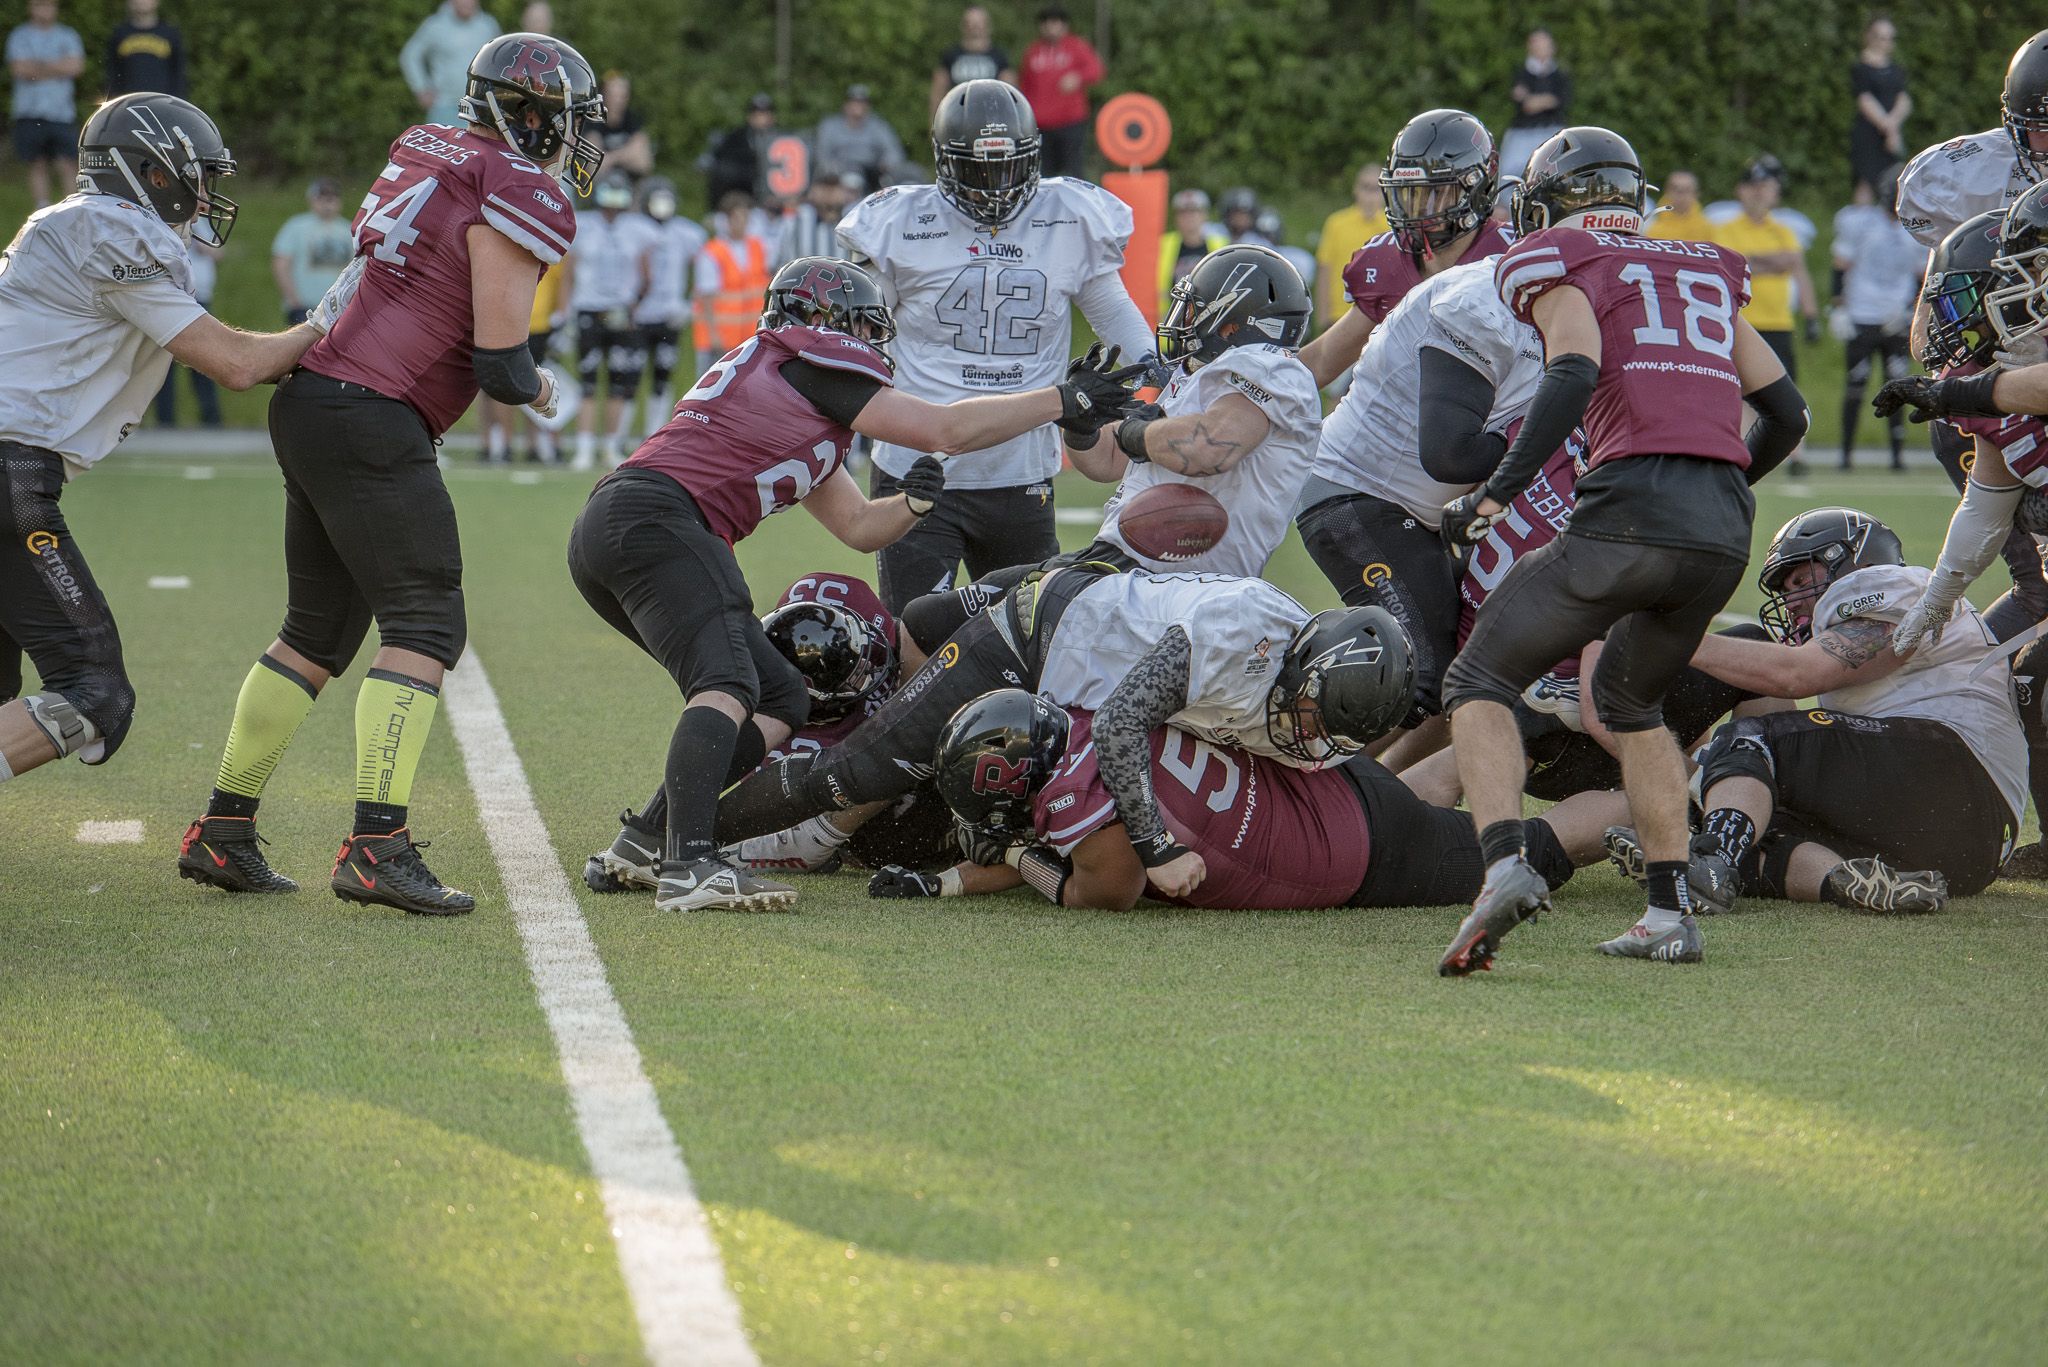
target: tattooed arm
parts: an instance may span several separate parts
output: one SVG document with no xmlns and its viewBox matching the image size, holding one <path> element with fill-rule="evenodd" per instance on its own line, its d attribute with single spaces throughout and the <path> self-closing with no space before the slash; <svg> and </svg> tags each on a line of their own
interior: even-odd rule
<svg viewBox="0 0 2048 1367">
<path fill-rule="evenodd" d="M 1139 455 L 1167 471 L 1192 477 L 1217 476 L 1235 467 L 1265 439 L 1271 427 L 1264 410 L 1243 394 L 1230 391 L 1202 412 L 1146 421 L 1127 420 L 1116 425 L 1115 446 L 1127 459 Z"/>
<path fill-rule="evenodd" d="M 1887 648 L 1895 628 L 1893 623 L 1867 618 L 1850 618 L 1827 628 L 1799 647 L 1713 634 L 1706 635 L 1692 660 L 1694 666 L 1728 683 L 1768 697 L 1800 699 L 1883 678 L 1908 662 Z"/>
</svg>

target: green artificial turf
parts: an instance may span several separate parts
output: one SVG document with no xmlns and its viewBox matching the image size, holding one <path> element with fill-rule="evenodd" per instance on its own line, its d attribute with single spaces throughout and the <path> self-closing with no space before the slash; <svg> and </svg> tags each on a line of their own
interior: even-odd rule
<svg viewBox="0 0 2048 1367">
<path fill-rule="evenodd" d="M 1774 904 L 1709 924 L 1701 969 L 1610 962 L 1590 947 L 1634 918 L 1637 893 L 1596 868 L 1511 939 L 1497 972 L 1460 982 L 1432 974 L 1456 911 L 1078 914 L 1023 892 L 966 903 L 869 902 L 857 874 L 806 881 L 798 916 L 659 916 L 645 896 L 578 895 L 712 1223 L 764 1363 L 2033 1363 L 2048 1325 L 2048 1200 L 2043 1200 L 2048 897 L 2012 883 L 1921 921 Z M 445 723 L 431 742 L 414 809 L 436 870 L 481 897 L 477 915 L 445 923 L 344 907 L 323 886 L 349 811 L 353 673 L 315 709 L 263 809 L 275 863 L 311 885 L 296 899 L 232 900 L 174 879 L 175 840 L 206 795 L 239 680 L 282 612 L 279 481 L 265 462 L 117 459 L 70 487 L 64 507 L 119 616 L 143 706 L 127 748 L 103 771 L 66 763 L 0 789 L 0 1362 L 636 1362 L 640 1342 L 549 1041 Z M 563 570 L 563 542 L 589 480 L 460 466 L 450 472 L 464 530 L 472 646 L 488 667 L 556 849 L 571 877 L 656 782 L 677 703 L 671 683 L 584 608 Z M 1849 501 L 1890 520 L 1924 563 L 1954 502 L 1933 472 L 1763 486 L 1759 539 L 1800 506 Z M 865 567 L 795 513 L 740 548 L 760 603 L 806 569 Z M 1336 601 L 1291 540 L 1271 574 L 1315 607 Z M 84 820 L 144 820 L 144 845 L 78 845 Z M 1065 480 L 1064 504 L 1098 503 L 1103 490 Z M 191 589 L 148 589 L 150 575 L 188 575 Z"/>
</svg>

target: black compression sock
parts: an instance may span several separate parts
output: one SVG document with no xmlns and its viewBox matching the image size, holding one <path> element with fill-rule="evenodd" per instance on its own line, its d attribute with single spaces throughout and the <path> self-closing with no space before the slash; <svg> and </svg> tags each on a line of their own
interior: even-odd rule
<svg viewBox="0 0 2048 1367">
<path fill-rule="evenodd" d="M 1649 906 L 1685 914 L 1691 911 L 1687 885 L 1687 873 L 1688 865 L 1686 861 L 1654 861 L 1646 865 Z"/>
<path fill-rule="evenodd" d="M 723 787 L 731 787 L 754 771 L 765 759 L 768 747 L 763 734 L 757 722 L 750 718 L 739 727 L 731 762 L 724 777 Z"/>
<path fill-rule="evenodd" d="M 815 815 L 831 810 L 834 803 L 813 798 L 809 777 L 815 756 L 808 753 L 782 759 L 750 775 L 719 800 L 715 836 L 720 845 L 730 845 L 745 839 L 785 830 Z"/>
<path fill-rule="evenodd" d="M 389 835 L 405 827 L 407 823 L 407 806 L 360 801 L 356 803 L 353 831 L 357 834 Z"/>
<path fill-rule="evenodd" d="M 210 795 L 206 815 L 210 817 L 225 817 L 253 819 L 258 809 L 260 799 L 226 792 L 216 786 Z"/>
<path fill-rule="evenodd" d="M 1695 848 L 1720 855 L 1733 867 L 1739 864 L 1758 834 L 1754 820 L 1741 810 L 1732 807 L 1716 809 L 1706 815 L 1701 834 L 1694 842 Z"/>
<path fill-rule="evenodd" d="M 1483 859 L 1489 868 L 1501 860 L 1521 855 L 1525 847 L 1524 822 L 1518 818 L 1491 823 L 1479 833 Z"/>
<path fill-rule="evenodd" d="M 668 799 L 665 785 L 657 788 L 634 818 L 636 824 L 658 835 L 666 831 L 667 825 Z"/>
<path fill-rule="evenodd" d="M 671 740 L 665 779 L 668 807 L 666 855 L 669 862 L 688 862 L 711 856 L 716 851 L 713 834 L 721 778 L 728 769 L 740 728 L 723 713 L 712 707 L 686 707 Z"/>
</svg>

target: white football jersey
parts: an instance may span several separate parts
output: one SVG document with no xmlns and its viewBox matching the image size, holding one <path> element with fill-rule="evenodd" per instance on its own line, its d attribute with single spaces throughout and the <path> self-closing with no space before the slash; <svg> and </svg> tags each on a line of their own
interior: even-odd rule
<svg viewBox="0 0 2048 1367">
<path fill-rule="evenodd" d="M 30 216 L 0 259 L 0 437 L 58 452 L 64 457 L 67 478 L 74 478 L 107 454 L 134 427 L 162 384 L 172 361 L 164 346 L 206 312 L 194 296 L 187 244 L 152 211 L 106 194 L 75 194 Z"/>
<path fill-rule="evenodd" d="M 575 312 L 597 312 L 634 307 L 641 297 L 643 260 L 655 247 L 654 221 L 636 212 L 621 212 L 613 219 L 597 209 L 577 213 L 576 236 L 571 252 L 574 267 L 571 307 Z"/>
<path fill-rule="evenodd" d="M 1269 343 L 1235 348 L 1191 373 L 1179 367 L 1158 400 L 1168 417 L 1203 412 L 1227 393 L 1239 393 L 1259 406 L 1271 423 L 1267 437 L 1230 470 L 1216 477 L 1196 478 L 1171 472 L 1154 463 L 1133 463 L 1105 508 L 1100 538 L 1125 550 L 1149 570 L 1170 572 L 1193 571 L 1256 578 L 1287 532 L 1296 500 L 1309 473 L 1322 423 L 1320 400 L 1313 376 L 1294 352 Z M 1215 496 L 1229 513 L 1230 525 L 1224 538 L 1207 552 L 1184 562 L 1159 562 L 1138 554 L 1124 539 L 1119 528 L 1120 509 L 1141 490 L 1165 483 L 1193 483 Z"/>
<path fill-rule="evenodd" d="M 1498 255 L 1453 267 L 1415 286 L 1375 328 L 1353 371 L 1352 383 L 1336 410 L 1326 418 L 1312 472 L 1321 479 L 1398 504 L 1429 528 L 1438 527 L 1444 505 L 1477 486 L 1440 484 L 1423 470 L 1419 455 L 1420 348 L 1430 346 L 1445 350 L 1490 379 L 1497 394 L 1486 428 L 1497 433 L 1525 414 L 1543 375 L 1543 344 L 1535 329 L 1515 318 L 1499 296 L 1492 277 Z"/>
<path fill-rule="evenodd" d="M 1182 627 L 1192 647 L 1188 706 L 1170 718 L 1173 724 L 1197 735 L 1290 764 L 1299 763 L 1274 749 L 1266 730 L 1266 702 L 1287 646 L 1311 613 L 1280 589 L 1262 580 L 1198 574 L 1133 573 L 1103 576 L 1073 599 L 1057 623 L 1045 653 L 1038 691 L 1059 705 L 1095 711 L 1172 626 Z"/>
<path fill-rule="evenodd" d="M 649 262 L 650 284 L 633 316 L 637 324 L 680 326 L 692 317 L 689 275 L 691 263 L 708 243 L 708 235 L 700 224 L 678 215 L 663 222 L 647 219 L 652 228 Z"/>
<path fill-rule="evenodd" d="M 1056 177 L 1044 179 L 1026 209 L 993 234 L 946 202 L 937 185 L 890 186 L 853 207 L 839 223 L 838 238 L 851 256 L 865 257 L 892 297 L 898 334 L 891 347 L 900 391 L 938 405 L 978 395 L 1032 390 L 1062 383 L 1070 357 L 1072 300 L 1091 280 L 1120 272 L 1134 221 L 1129 207 L 1089 182 Z M 1049 480 L 1061 467 L 1059 432 L 1049 424 L 1007 442 L 947 461 L 949 489 L 1010 488 Z M 904 475 L 921 452 L 877 442 L 874 462 L 892 475 Z"/>
<path fill-rule="evenodd" d="M 1924 246 L 1935 247 L 1958 225 L 1979 213 L 2006 210 L 2032 183 L 2023 172 L 2010 137 L 2002 126 L 1978 134 L 1961 137 L 1927 148 L 1915 156 L 1901 174 L 1897 197 L 1899 222 Z"/>
<path fill-rule="evenodd" d="M 1824 693 L 1816 700 L 1823 710 L 1875 717 L 1919 717 L 1942 723 L 1958 734 L 1968 745 L 2002 793 L 2017 820 L 2024 813 L 2028 795 L 2028 749 L 2010 692 L 2009 670 L 1994 667 L 1973 681 L 1970 672 L 1998 642 L 1971 603 L 1960 602 L 1937 647 L 1922 645 L 1902 667 L 1878 681 Z M 1818 603 L 1813 621 L 1815 633 L 1853 617 L 1899 624 L 1916 608 L 1931 578 L 1931 570 L 1916 566 L 1876 566 L 1852 572 L 1831 584 Z"/>
</svg>

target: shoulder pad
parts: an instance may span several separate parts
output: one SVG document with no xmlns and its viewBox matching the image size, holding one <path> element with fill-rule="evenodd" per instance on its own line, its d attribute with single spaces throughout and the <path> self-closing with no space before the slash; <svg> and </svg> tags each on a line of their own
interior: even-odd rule
<svg viewBox="0 0 2048 1367">
<path fill-rule="evenodd" d="M 1815 633 L 1853 618 L 1898 622 L 1922 595 L 1931 576 L 1927 570 L 1918 567 L 1895 565 L 1879 565 L 1853 571 L 1830 584 L 1816 605 L 1813 626 Z"/>
<path fill-rule="evenodd" d="M 152 212 L 112 196 L 86 196 L 90 218 L 81 217 L 75 225 L 46 220 L 45 231 L 91 233 L 90 244 L 80 268 L 92 283 L 137 284 L 163 279 L 190 291 L 190 259 L 183 240 Z"/>
<path fill-rule="evenodd" d="M 842 332 L 798 326 L 776 329 L 772 335 L 794 355 L 821 367 L 854 372 L 870 376 L 887 386 L 893 386 L 893 371 L 887 359 L 877 348 L 858 338 Z"/>
<path fill-rule="evenodd" d="M 519 173 L 514 165 L 536 172 L 531 163 L 507 153 L 502 158 L 494 152 L 485 158 L 479 177 L 482 196 L 481 211 L 486 222 L 548 265 L 556 263 L 572 248 L 579 220 L 571 198 L 550 175 Z"/>
</svg>

